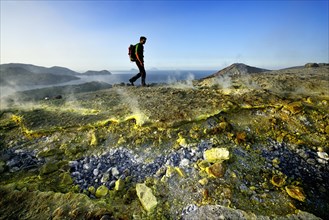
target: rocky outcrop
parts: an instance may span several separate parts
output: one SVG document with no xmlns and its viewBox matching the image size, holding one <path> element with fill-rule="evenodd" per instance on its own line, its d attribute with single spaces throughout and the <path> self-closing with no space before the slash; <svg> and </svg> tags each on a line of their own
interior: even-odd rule
<svg viewBox="0 0 329 220">
<path fill-rule="evenodd" d="M 237 76 L 249 74 L 258 73 L 269 71 L 269 70 L 251 66 L 241 63 L 235 63 L 205 78 L 209 78 L 221 76 Z"/>
<path fill-rule="evenodd" d="M 319 67 L 319 64 L 315 63 L 309 63 L 305 64 L 306 69 L 307 68 L 314 67 Z"/>
<path fill-rule="evenodd" d="M 155 196 L 153 194 L 151 189 L 144 184 L 136 184 L 136 192 L 139 199 L 141 203 L 145 210 L 149 212 L 153 210 L 157 205 L 157 200 Z"/>
</svg>

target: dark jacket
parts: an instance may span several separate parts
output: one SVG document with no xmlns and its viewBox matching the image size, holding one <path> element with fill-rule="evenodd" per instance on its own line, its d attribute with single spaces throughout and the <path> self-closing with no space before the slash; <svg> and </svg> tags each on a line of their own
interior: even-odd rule
<svg viewBox="0 0 329 220">
<path fill-rule="evenodd" d="M 144 59 L 142 58 L 144 58 L 143 54 L 144 50 L 144 48 L 143 44 L 139 43 L 137 43 L 135 49 L 136 57 L 137 59 L 137 54 L 139 58 L 142 63 L 144 63 Z"/>
</svg>

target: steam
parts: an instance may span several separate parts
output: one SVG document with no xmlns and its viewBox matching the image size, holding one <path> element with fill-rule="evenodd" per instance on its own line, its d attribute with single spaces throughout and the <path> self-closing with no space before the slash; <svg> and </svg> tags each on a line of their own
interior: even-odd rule
<svg viewBox="0 0 329 220">
<path fill-rule="evenodd" d="M 227 75 L 222 75 L 224 76 L 220 76 L 215 78 L 214 79 L 213 83 L 216 85 L 220 85 L 223 90 L 227 90 L 230 89 L 231 85 L 232 87 L 232 82 L 231 77 Z"/>
<path fill-rule="evenodd" d="M 189 72 L 185 78 L 184 80 L 177 80 L 176 77 L 172 76 L 169 76 L 167 82 L 168 85 L 173 88 L 185 89 L 189 89 L 194 88 L 193 82 L 195 79 L 195 77 L 193 73 Z M 181 72 L 177 71 L 175 75 L 180 76 L 181 74 Z"/>
<path fill-rule="evenodd" d="M 244 75 L 241 79 L 241 80 L 246 87 L 250 89 L 259 89 L 261 88 L 250 75 L 246 74 L 248 75 Z"/>
<path fill-rule="evenodd" d="M 13 106 L 21 108 L 30 108 L 34 106 L 32 102 L 26 102 L 28 101 L 22 102 L 19 94 L 16 93 L 22 91 L 23 91 L 29 88 L 25 86 L 20 86 L 15 83 L 11 81 L 7 81 L 7 84 L 8 82 L 9 86 L 0 86 L 0 110 L 2 110 L 13 107 Z"/>
<path fill-rule="evenodd" d="M 125 119 L 127 120 L 131 119 L 135 119 L 137 125 L 143 125 L 147 120 L 147 116 L 140 110 L 139 105 L 137 98 L 129 94 L 121 88 L 117 88 L 116 91 L 122 98 L 122 100 L 130 109 L 132 113 L 133 114 L 129 116 Z"/>
<path fill-rule="evenodd" d="M 8 96 L 11 95 L 16 92 L 16 89 L 12 87 L 6 86 L 1 86 L 0 89 L 0 110 L 3 110 L 9 107 L 11 101 L 12 102 L 15 100 L 9 100 Z"/>
</svg>

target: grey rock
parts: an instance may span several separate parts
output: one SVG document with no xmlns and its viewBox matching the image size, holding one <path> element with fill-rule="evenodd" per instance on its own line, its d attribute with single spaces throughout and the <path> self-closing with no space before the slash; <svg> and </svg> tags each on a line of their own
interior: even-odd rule
<svg viewBox="0 0 329 220">
<path fill-rule="evenodd" d="M 189 220 L 210 219 L 223 219 L 221 220 L 229 219 L 240 220 L 244 220 L 248 219 L 247 216 L 250 216 L 247 213 L 241 210 L 233 209 L 217 205 L 217 206 L 213 205 L 209 205 L 207 206 L 202 206 L 195 210 L 190 212 L 187 214 L 182 216 L 182 220 Z"/>
<path fill-rule="evenodd" d="M 101 179 L 101 183 L 103 183 L 107 182 L 110 178 L 110 174 L 109 173 L 105 173 L 105 175 L 104 173 Z"/>
<path fill-rule="evenodd" d="M 184 220 L 193 220 L 206 219 L 213 220 L 211 219 L 222 220 L 230 219 L 239 220 L 247 220 L 251 219 L 260 220 L 298 220 L 321 220 L 321 219 L 312 214 L 307 212 L 299 211 L 295 214 L 291 214 L 284 216 L 258 216 L 253 213 L 248 213 L 242 210 L 229 208 L 223 206 L 217 205 L 205 205 L 207 206 L 202 206 L 192 211 L 187 213 L 188 214 L 183 213 L 182 218 Z"/>
<path fill-rule="evenodd" d="M 91 164 L 87 163 L 83 164 L 83 169 L 88 170 L 90 170 L 92 168 Z"/>
<path fill-rule="evenodd" d="M 97 168 L 93 170 L 93 174 L 94 176 L 98 176 L 99 172 L 99 170 Z"/>
<path fill-rule="evenodd" d="M 113 167 L 111 170 L 112 176 L 117 177 L 118 177 L 120 173 L 119 172 L 117 168 L 118 167 Z"/>
</svg>

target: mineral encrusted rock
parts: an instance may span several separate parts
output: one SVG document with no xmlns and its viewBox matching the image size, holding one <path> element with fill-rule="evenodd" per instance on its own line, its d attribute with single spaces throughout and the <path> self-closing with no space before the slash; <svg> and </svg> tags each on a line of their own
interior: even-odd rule
<svg viewBox="0 0 329 220">
<path fill-rule="evenodd" d="M 107 195 L 109 190 L 108 189 L 106 186 L 102 185 L 103 186 L 98 187 L 95 193 L 95 196 L 99 198 L 102 197 L 106 196 Z"/>
<path fill-rule="evenodd" d="M 139 199 L 144 209 L 149 212 L 153 210 L 157 205 L 157 200 L 155 196 L 153 195 L 152 190 L 152 189 L 148 187 L 144 184 L 136 184 L 136 192 Z"/>
<path fill-rule="evenodd" d="M 204 159 L 208 162 L 212 163 L 221 162 L 229 159 L 229 151 L 225 148 L 211 148 L 213 149 L 206 150 L 204 153 Z"/>
</svg>

